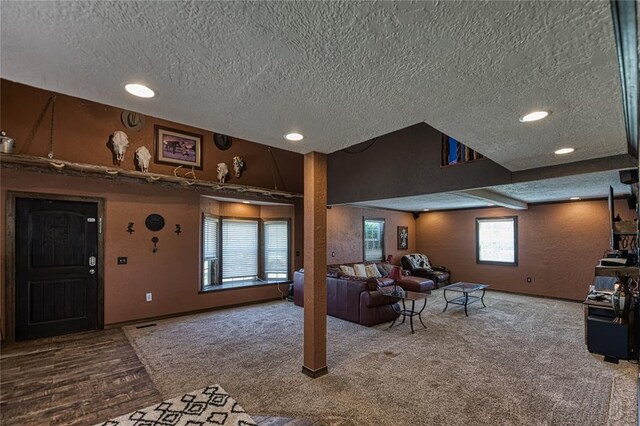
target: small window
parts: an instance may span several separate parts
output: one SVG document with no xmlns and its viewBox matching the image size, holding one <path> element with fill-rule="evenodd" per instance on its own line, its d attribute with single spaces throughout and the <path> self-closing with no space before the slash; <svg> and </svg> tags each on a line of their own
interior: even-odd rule
<svg viewBox="0 0 640 426">
<path fill-rule="evenodd" d="M 498 265 L 517 266 L 518 262 L 518 245 L 517 216 L 510 217 L 488 218 L 476 218 L 476 258 L 478 264 L 489 264 Z"/>
<path fill-rule="evenodd" d="M 289 263 L 289 221 L 285 220 L 266 220 L 264 223 L 264 271 L 265 279 L 269 280 L 280 279 L 288 279 Z"/>
<path fill-rule="evenodd" d="M 363 218 L 363 241 L 364 261 L 380 261 L 384 260 L 384 241 L 385 219 L 371 219 Z"/>
<path fill-rule="evenodd" d="M 218 270 L 219 266 L 218 243 L 219 245 L 218 232 L 219 222 L 218 218 L 206 215 L 203 218 L 203 259 L 202 282 L 204 287 L 220 284 L 218 279 L 219 275 Z"/>
<path fill-rule="evenodd" d="M 222 282 L 240 281 L 249 280 L 256 280 L 258 276 L 258 220 L 230 219 L 223 218 L 222 223 L 222 251 L 223 255 L 222 270 Z"/>
<path fill-rule="evenodd" d="M 206 292 L 211 290 L 257 284 L 264 281 L 286 281 L 290 279 L 291 237 L 290 219 L 272 219 L 216 217 L 203 213 L 202 232 L 202 291 Z"/>
<path fill-rule="evenodd" d="M 441 165 L 444 166 L 467 163 L 473 161 L 484 158 L 482 155 L 451 137 L 443 134 L 442 136 Z"/>
</svg>

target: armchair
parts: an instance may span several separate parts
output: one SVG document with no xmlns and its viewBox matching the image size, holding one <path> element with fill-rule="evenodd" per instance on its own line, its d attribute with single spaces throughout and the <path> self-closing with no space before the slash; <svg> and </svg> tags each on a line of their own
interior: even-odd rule
<svg viewBox="0 0 640 426">
<path fill-rule="evenodd" d="M 402 267 L 407 270 L 410 271 L 411 275 L 430 279 L 435 283 L 437 289 L 450 284 L 450 271 L 444 266 L 433 266 L 425 254 L 413 253 L 412 254 L 404 255 L 401 259 Z"/>
</svg>

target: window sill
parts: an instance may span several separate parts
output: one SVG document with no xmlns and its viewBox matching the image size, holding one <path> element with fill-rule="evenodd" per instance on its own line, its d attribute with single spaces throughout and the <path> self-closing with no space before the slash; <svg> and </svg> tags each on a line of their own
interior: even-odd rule
<svg viewBox="0 0 640 426">
<path fill-rule="evenodd" d="M 262 286 L 286 284 L 287 285 L 293 282 L 292 280 L 271 280 L 267 281 L 261 280 L 252 280 L 248 281 L 241 281 L 225 283 L 220 285 L 209 286 L 205 287 L 199 291 L 199 294 L 202 294 L 215 292 L 229 290 L 233 290 L 241 288 L 262 287 Z"/>
</svg>

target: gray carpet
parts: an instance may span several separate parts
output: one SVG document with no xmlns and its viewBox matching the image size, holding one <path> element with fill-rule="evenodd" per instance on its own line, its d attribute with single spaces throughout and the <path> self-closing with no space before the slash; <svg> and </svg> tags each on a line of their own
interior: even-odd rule
<svg viewBox="0 0 640 426">
<path fill-rule="evenodd" d="M 302 327 L 303 309 L 286 302 L 275 302 L 165 320 L 150 328 L 125 327 L 125 332 L 165 399 L 218 382 L 251 414 L 297 417 L 325 420 L 328 424 L 408 425 L 630 425 L 637 419 L 636 365 L 623 361 L 617 366 L 587 352 L 585 343 L 582 304 L 487 291 L 485 309 L 479 303 L 469 306 L 469 317 L 465 317 L 461 307 L 453 306 L 443 314 L 444 301 L 439 290 L 430 298 L 423 317 L 427 330 L 418 323 L 413 336 L 407 323 L 390 329 L 384 324 L 369 328 L 328 316 L 328 375 L 314 380 L 302 375 Z"/>
</svg>

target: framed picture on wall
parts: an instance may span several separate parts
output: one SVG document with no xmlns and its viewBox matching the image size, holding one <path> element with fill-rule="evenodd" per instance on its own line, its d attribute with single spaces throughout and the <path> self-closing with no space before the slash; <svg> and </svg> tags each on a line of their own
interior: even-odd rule
<svg viewBox="0 0 640 426">
<path fill-rule="evenodd" d="M 202 135 L 172 129 L 156 125 L 154 126 L 155 140 L 155 162 L 163 164 L 180 165 L 202 170 Z"/>
<path fill-rule="evenodd" d="M 397 249 L 400 250 L 408 250 L 409 244 L 408 246 L 409 240 L 408 227 L 406 226 L 398 226 L 397 229 Z"/>
</svg>

